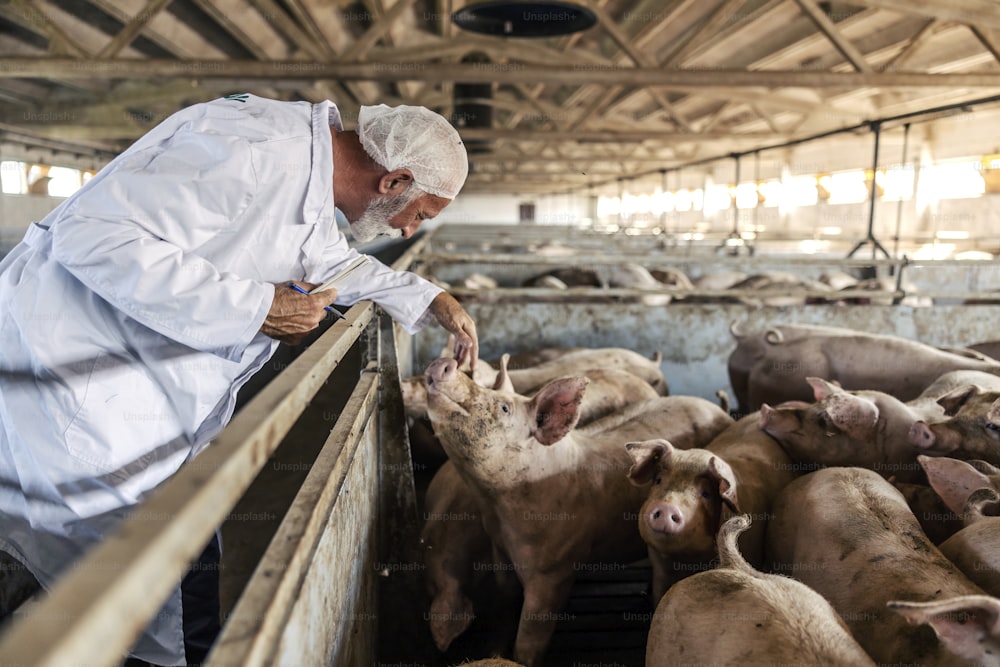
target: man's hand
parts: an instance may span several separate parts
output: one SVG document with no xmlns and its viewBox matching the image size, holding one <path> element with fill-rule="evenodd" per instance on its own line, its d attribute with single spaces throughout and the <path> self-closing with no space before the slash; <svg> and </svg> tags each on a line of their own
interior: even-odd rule
<svg viewBox="0 0 1000 667">
<path fill-rule="evenodd" d="M 337 296 L 337 290 L 332 288 L 315 295 L 301 294 L 288 286 L 288 282 L 275 284 L 275 294 L 268 314 L 259 330 L 267 336 L 291 345 L 295 345 L 303 341 L 310 331 L 315 329 L 326 314 L 325 307 L 333 303 Z M 307 292 L 319 285 L 309 283 L 292 281 Z"/>
<path fill-rule="evenodd" d="M 470 365 L 470 370 L 474 370 L 479 352 L 479 345 L 475 322 L 455 299 L 445 291 L 436 296 L 430 305 L 429 309 L 441 325 L 455 336 L 454 357 L 461 367 L 467 360 Z"/>
</svg>

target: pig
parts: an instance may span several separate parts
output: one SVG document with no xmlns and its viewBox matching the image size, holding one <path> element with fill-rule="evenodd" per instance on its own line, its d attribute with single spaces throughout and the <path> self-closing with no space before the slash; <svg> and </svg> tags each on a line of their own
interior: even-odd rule
<svg viewBox="0 0 1000 667">
<path fill-rule="evenodd" d="M 853 276 L 842 271 L 829 271 L 822 274 L 818 277 L 819 282 L 826 284 L 833 290 L 838 291 L 844 289 L 850 288 L 858 283 L 858 279 Z"/>
<path fill-rule="evenodd" d="M 909 626 L 904 618 L 886 608 L 888 601 L 924 602 L 966 595 L 981 595 L 985 592 L 968 579 L 927 539 L 901 494 L 876 472 L 859 468 L 825 468 L 796 479 L 780 493 L 774 504 L 766 542 L 773 572 L 788 573 L 823 596 L 843 618 L 855 639 L 877 663 L 937 665 L 964 665 L 936 640 L 930 628 Z"/>
<path fill-rule="evenodd" d="M 968 348 L 981 353 L 993 359 L 1000 360 L 1000 341 L 987 341 L 967 346 Z"/>
<path fill-rule="evenodd" d="M 858 281 L 853 285 L 842 288 L 838 291 L 859 291 L 882 292 L 883 296 L 871 297 L 861 297 L 853 296 L 840 299 L 843 303 L 854 305 L 892 305 L 898 297 L 900 305 L 915 307 L 929 307 L 933 305 L 933 300 L 927 297 L 918 296 L 913 294 L 916 290 L 916 286 L 907 282 L 901 285 L 901 289 L 906 295 L 899 298 L 896 294 L 896 280 L 887 276 L 879 278 L 870 278 Z"/>
<path fill-rule="evenodd" d="M 537 281 L 547 276 L 553 277 L 570 287 L 603 287 L 602 282 L 595 270 L 575 267 L 566 267 L 552 270 L 529 279 L 524 282 L 522 286 L 527 287 L 532 287 L 537 286 Z"/>
<path fill-rule="evenodd" d="M 580 418 L 578 425 L 582 426 L 612 414 L 631 404 L 658 397 L 657 391 L 648 383 L 638 376 L 627 371 L 590 369 L 580 373 L 590 381 L 580 407 Z M 413 402 L 405 412 L 414 417 L 410 425 L 410 442 L 413 448 L 415 457 L 431 461 L 441 461 L 447 458 L 427 416 L 427 393 L 425 383 L 408 383 L 411 401 L 423 396 L 423 414 L 413 414 L 417 407 Z M 501 358 L 499 370 L 494 381 L 494 389 L 502 389 L 515 392 L 508 373 L 507 354 Z M 423 390 L 422 394 L 412 392 L 414 387 Z"/>
<path fill-rule="evenodd" d="M 932 487 L 926 484 L 918 483 L 900 483 L 890 476 L 889 480 L 904 497 L 908 505 L 920 524 L 925 534 L 938 547 L 949 538 L 964 527 L 962 517 L 951 510 L 942 500 Z"/>
<path fill-rule="evenodd" d="M 825 599 L 807 586 L 789 577 L 762 573 L 747 563 L 737 547 L 737 537 L 752 524 L 748 515 L 732 517 L 722 525 L 718 538 L 719 568 L 696 574 L 673 585 L 658 604 L 650 626 L 646 652 L 645 667 L 673 667 L 680 664 L 723 665 L 809 664 L 836 667 L 874 667 L 875 663 L 854 639 L 837 613 Z"/>
<path fill-rule="evenodd" d="M 440 651 L 445 652 L 454 640 L 468 628 L 474 618 L 474 606 L 470 595 L 479 574 L 493 570 L 492 543 L 482 524 L 482 519 L 475 499 L 452 462 L 446 461 L 436 473 L 427 489 L 423 515 L 425 521 L 420 538 L 426 569 L 426 582 L 431 601 L 428 617 L 432 638 Z"/>
<path fill-rule="evenodd" d="M 936 456 L 945 456 L 962 459 L 980 459 L 1000 466 L 1000 390 L 985 391 L 977 385 L 965 385 L 938 399 L 948 419 L 932 421 L 922 420 L 915 423 L 909 433 L 909 441 L 914 450 L 922 454 Z"/>
<path fill-rule="evenodd" d="M 714 291 L 727 289 L 744 280 L 748 277 L 746 273 L 735 271 L 723 271 L 705 274 L 692 281 L 694 286 L 701 290 L 707 290 Z"/>
<path fill-rule="evenodd" d="M 747 412 L 758 410 L 763 403 L 774 405 L 787 401 L 810 401 L 810 394 L 804 380 L 808 375 L 838 382 L 845 390 L 874 390 L 888 393 L 905 402 L 915 398 L 938 377 L 951 370 L 974 370 L 1000 376 L 1000 361 L 983 361 L 945 352 L 929 345 L 894 336 L 864 333 L 847 329 L 806 325 L 781 325 L 753 334 L 740 333 L 734 325 L 730 328 L 737 345 L 727 360 L 729 377 L 740 411 Z"/>
<path fill-rule="evenodd" d="M 663 269 L 650 269 L 651 276 L 660 283 L 669 288 L 680 289 L 693 289 L 693 284 L 686 274 L 677 269 L 669 268 Z"/>
<path fill-rule="evenodd" d="M 665 285 L 654 278 L 646 268 L 634 263 L 622 263 L 618 264 L 603 265 L 596 267 L 597 274 L 605 286 L 613 288 L 650 289 L 660 290 L 665 289 Z M 668 305 L 672 298 L 670 294 L 659 294 L 639 297 L 639 302 L 648 305 Z"/>
<path fill-rule="evenodd" d="M 1000 491 L 1000 469 L 987 462 L 979 460 L 964 461 L 946 457 L 932 457 L 921 455 L 917 459 L 926 472 L 930 485 L 946 505 L 958 514 L 962 513 L 970 495 L 978 489 L 985 488 Z"/>
<path fill-rule="evenodd" d="M 930 625 L 939 640 L 959 661 L 953 664 L 972 665 L 979 667 L 1000 667 L 1000 629 L 996 620 L 1000 617 L 1000 600 L 992 596 L 968 595 L 925 602 L 889 601 L 888 607 L 900 614 L 910 623 Z"/>
<path fill-rule="evenodd" d="M 754 518 L 753 527 L 742 537 L 742 550 L 753 565 L 760 566 L 763 562 L 763 536 L 771 503 L 777 492 L 797 476 L 791 460 L 776 441 L 758 428 L 759 415 L 751 414 L 732 424 L 703 448 L 677 450 L 668 440 L 660 439 L 626 443 L 626 448 L 634 461 L 628 477 L 635 484 L 648 487 L 649 494 L 639 513 L 639 530 L 648 547 L 653 576 L 653 600 L 659 600 L 671 584 L 697 567 L 691 564 L 707 564 L 716 554 L 715 538 L 721 523 L 731 513 L 747 513 Z M 681 573 L 677 572 L 677 562 L 686 563 Z"/>
<path fill-rule="evenodd" d="M 572 349 L 539 364 L 523 367 L 508 366 L 510 379 L 515 390 L 521 393 L 528 393 L 555 378 L 576 374 L 588 375 L 591 370 L 609 370 L 626 371 L 641 378 L 653 387 L 659 395 L 669 395 L 669 387 L 661 369 L 662 354 L 657 352 L 649 359 L 629 349 L 609 347 L 605 348 L 584 348 Z M 417 417 L 426 416 L 426 388 L 423 376 L 415 376 L 402 381 L 404 408 L 408 416 Z M 492 387 L 496 382 L 499 371 L 480 359 L 475 369 L 474 380 L 483 387 Z M 440 358 L 450 358 L 450 353 L 443 353 Z"/>
<path fill-rule="evenodd" d="M 908 433 L 917 421 L 932 412 L 927 402 L 919 402 L 926 411 L 921 412 L 883 392 L 869 391 L 848 392 L 820 378 L 809 377 L 807 381 L 814 391 L 815 404 L 795 402 L 774 408 L 765 403 L 760 410 L 759 428 L 776 439 L 795 462 L 820 466 L 858 466 L 878 471 L 886 476 L 893 475 L 899 482 L 910 483 L 923 481 L 922 470 L 916 460 L 917 453 L 908 441 Z"/>
<path fill-rule="evenodd" d="M 568 353 L 558 358 L 532 367 L 511 369 L 509 373 L 513 385 L 517 391 L 523 393 L 536 389 L 552 379 L 574 374 L 584 374 L 591 369 L 627 371 L 643 379 L 655 389 L 659 395 L 669 395 L 669 388 L 661 370 L 662 354 L 658 351 L 649 359 L 636 352 L 623 348 L 608 347 L 606 348 L 584 349 Z"/>
<path fill-rule="evenodd" d="M 772 306 L 798 305 L 825 301 L 824 297 L 804 297 L 793 293 L 806 291 L 817 292 L 828 292 L 832 291 L 829 285 L 813 280 L 800 277 L 793 274 L 782 272 L 772 272 L 760 274 L 755 274 L 730 286 L 731 290 L 752 290 L 758 292 L 761 296 L 747 297 L 739 297 L 737 301 L 750 305 L 761 306 L 765 305 Z M 772 296 L 767 293 L 783 293 Z"/>
<path fill-rule="evenodd" d="M 1000 595 L 1000 505 L 1000 495 L 996 492 L 1000 485 L 1000 475 L 995 473 L 985 474 L 968 462 L 947 458 L 935 458 L 920 456 L 920 462 L 926 470 L 929 481 L 945 503 L 954 511 L 963 516 L 965 526 L 940 545 L 941 552 L 975 583 L 991 595 Z"/>
<path fill-rule="evenodd" d="M 509 562 L 525 593 L 514 647 L 515 659 L 531 667 L 539 666 L 574 579 L 575 564 L 591 562 L 630 562 L 644 557 L 644 544 L 632 518 L 643 502 L 643 490 L 629 483 L 625 475 L 630 459 L 621 444 L 639 434 L 646 439 L 661 434 L 693 446 L 706 444 L 732 420 L 710 401 L 691 397 L 663 397 L 644 402 L 647 412 L 634 413 L 632 420 L 587 431 L 574 428 L 588 380 L 581 376 L 562 377 L 545 384 L 532 399 L 515 393 L 481 387 L 458 370 L 454 359 L 435 359 L 426 370 L 429 414 L 436 434 L 478 503 L 497 558 Z"/>
<path fill-rule="evenodd" d="M 472 273 L 463 280 L 463 287 L 475 290 L 494 289 L 498 287 L 497 281 L 492 277 L 479 273 Z"/>
</svg>

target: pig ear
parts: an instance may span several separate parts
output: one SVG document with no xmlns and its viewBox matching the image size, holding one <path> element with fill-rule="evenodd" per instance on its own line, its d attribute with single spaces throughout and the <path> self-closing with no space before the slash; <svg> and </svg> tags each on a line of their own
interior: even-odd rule
<svg viewBox="0 0 1000 667">
<path fill-rule="evenodd" d="M 919 462 L 926 472 L 930 485 L 950 510 L 957 514 L 962 514 L 970 495 L 976 490 L 982 488 L 992 488 L 991 480 L 967 462 L 951 458 L 941 457 L 930 457 L 922 455 L 917 457 Z"/>
<path fill-rule="evenodd" d="M 542 445 L 551 445 L 565 437 L 575 427 L 580 415 L 580 405 L 589 379 L 580 376 L 557 379 L 543 386 L 529 404 L 529 413 L 534 415 L 532 434 Z"/>
<path fill-rule="evenodd" d="M 988 488 L 980 488 L 973 492 L 968 499 L 962 516 L 964 525 L 968 526 L 986 517 L 995 517 L 1000 515 L 1000 497 L 995 490 Z"/>
<path fill-rule="evenodd" d="M 738 503 L 736 478 L 731 468 L 725 461 L 720 458 L 714 456 L 710 458 L 708 466 L 710 475 L 719 482 L 719 491 L 721 499 L 733 513 L 740 513 Z"/>
<path fill-rule="evenodd" d="M 793 408 L 788 408 L 783 404 L 777 408 L 773 408 L 766 403 L 761 406 L 758 426 L 760 430 L 765 432 L 773 436 L 789 433 L 797 430 L 800 426 L 800 421 L 797 412 Z"/>
<path fill-rule="evenodd" d="M 874 402 L 847 392 L 841 392 L 832 396 L 826 401 L 825 412 L 835 426 L 854 440 L 866 440 L 870 438 L 879 418 L 879 409 Z"/>
<path fill-rule="evenodd" d="M 806 380 L 813 389 L 815 399 L 817 402 L 823 400 L 829 396 L 842 391 L 839 385 L 833 383 L 817 377 L 807 377 Z"/>
<path fill-rule="evenodd" d="M 662 461 L 669 461 L 674 449 L 669 441 L 660 439 L 637 442 L 626 443 L 625 448 L 633 460 L 633 464 L 628 473 L 628 478 L 634 485 L 639 486 L 649 483 L 654 477 Z"/>
<path fill-rule="evenodd" d="M 961 386 L 939 397 L 936 402 L 943 407 L 945 416 L 953 416 L 971 399 L 978 395 L 980 391 L 978 387 L 970 384 Z"/>
<path fill-rule="evenodd" d="M 509 354 L 503 354 L 500 360 L 499 366 L 500 368 L 493 386 L 493 390 L 498 391 L 503 391 L 509 393 L 515 393 L 514 387 L 509 377 L 508 372 Z"/>
<path fill-rule="evenodd" d="M 995 639 L 1000 635 L 1000 600 L 984 595 L 967 595 L 939 601 L 921 602 L 888 601 L 887 606 L 903 615 L 910 624 L 927 624 L 931 626 L 941 642 L 949 652 L 983 665 L 985 647 L 995 643 Z"/>
</svg>

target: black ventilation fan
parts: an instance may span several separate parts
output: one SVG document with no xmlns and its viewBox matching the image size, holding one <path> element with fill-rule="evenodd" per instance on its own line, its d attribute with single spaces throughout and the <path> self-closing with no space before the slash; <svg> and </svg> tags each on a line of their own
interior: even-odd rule
<svg viewBox="0 0 1000 667">
<path fill-rule="evenodd" d="M 530 38 L 545 38 L 575 33 L 591 28 L 596 22 L 596 15 L 587 8 L 568 2 L 555 1 L 545 2 L 519 2 L 515 0 L 496 0 L 471 4 L 453 14 L 452 19 L 457 26 L 465 30 L 487 35 Z"/>
</svg>

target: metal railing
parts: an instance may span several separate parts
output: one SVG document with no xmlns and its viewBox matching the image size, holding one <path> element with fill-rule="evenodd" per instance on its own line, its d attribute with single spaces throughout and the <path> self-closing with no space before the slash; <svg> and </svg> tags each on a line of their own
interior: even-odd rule
<svg viewBox="0 0 1000 667">
<path fill-rule="evenodd" d="M 236 609 L 225 627 L 211 659 L 218 665 L 272 664 L 281 625 L 288 622 L 287 615 L 261 614 L 260 609 L 279 609 L 277 602 L 301 586 L 309 557 L 318 543 L 316 530 L 337 502 L 344 477 L 379 398 L 381 367 L 390 367 L 388 399 L 397 403 L 386 415 L 401 414 L 391 320 L 378 314 L 370 301 L 355 305 L 250 401 L 208 448 L 148 496 L 121 525 L 61 578 L 50 592 L 31 604 L 0 637 L 0 656 L 4 665 L 55 667 L 86 664 L 96 667 L 118 665 L 174 589 L 193 560 L 246 491 L 262 467 L 350 349 L 366 331 L 370 333 L 368 372 L 362 374 L 301 491 L 309 502 L 294 504 L 282 523 L 278 535 L 258 569 L 282 561 L 282 576 L 262 587 L 258 580 L 248 585 L 255 598 L 253 615 Z M 396 447 L 389 455 L 401 458 L 405 454 L 405 428 L 395 435 Z M 424 243 L 417 243 L 392 266 L 404 269 Z M 309 548 L 296 551 L 296 561 L 285 561 L 291 537 Z M 312 516 L 302 513 L 312 502 Z M 402 434 L 404 453 L 398 451 Z"/>
</svg>

